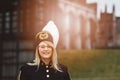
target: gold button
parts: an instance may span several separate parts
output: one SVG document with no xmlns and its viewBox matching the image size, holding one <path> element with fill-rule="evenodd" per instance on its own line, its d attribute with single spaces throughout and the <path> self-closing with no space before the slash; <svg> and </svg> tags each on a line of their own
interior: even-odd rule
<svg viewBox="0 0 120 80">
<path fill-rule="evenodd" d="M 51 75 L 46 75 L 47 78 L 51 77 L 49 76 Z"/>
<path fill-rule="evenodd" d="M 49 72 L 49 70 L 46 70 L 46 72 Z"/>
<path fill-rule="evenodd" d="M 48 66 L 45 67 L 48 68 Z"/>
</svg>

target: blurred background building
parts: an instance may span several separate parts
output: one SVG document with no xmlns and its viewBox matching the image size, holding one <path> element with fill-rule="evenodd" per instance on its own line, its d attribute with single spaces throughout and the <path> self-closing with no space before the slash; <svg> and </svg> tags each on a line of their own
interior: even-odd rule
<svg viewBox="0 0 120 80">
<path fill-rule="evenodd" d="M 110 14 L 106 13 L 102 13 L 100 19 L 97 18 L 97 14 L 96 12 L 97 8 L 97 4 L 96 3 L 90 4 L 86 4 L 86 0 L 0 0 L 0 80 L 16 80 L 16 76 L 18 75 L 18 71 L 20 66 L 28 61 L 30 61 L 33 59 L 34 47 L 34 40 L 35 34 L 41 30 L 46 24 L 49 20 L 53 20 L 57 26 L 59 30 L 60 34 L 60 38 L 58 46 L 59 49 L 84 49 L 113 48 L 120 48 L 120 17 L 118 17 L 114 16 L 114 13 Z"/>
</svg>

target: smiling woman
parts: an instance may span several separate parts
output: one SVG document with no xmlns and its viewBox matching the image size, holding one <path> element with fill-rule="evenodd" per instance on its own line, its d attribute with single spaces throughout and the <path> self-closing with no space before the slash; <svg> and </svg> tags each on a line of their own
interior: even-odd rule
<svg viewBox="0 0 120 80">
<path fill-rule="evenodd" d="M 63 65 L 58 63 L 58 61 L 56 49 L 56 43 L 53 42 L 58 42 L 58 39 L 59 38 L 58 36 L 58 33 L 55 34 L 57 35 L 58 38 L 55 38 L 53 37 L 57 37 L 52 35 L 52 34 L 48 29 L 50 28 L 44 28 L 44 30 L 40 32 L 36 35 L 35 48 L 36 46 L 35 58 L 33 62 L 34 63 L 29 63 L 21 67 L 20 72 L 18 78 L 18 80 L 71 80 L 68 72 L 67 67 L 66 67 Z M 51 24 L 50 26 L 48 25 L 45 27 L 51 27 L 53 28 Z M 55 27 L 57 31 L 57 28 L 56 28 L 54 24 L 54 30 L 55 30 Z M 56 41 L 53 40 L 57 39 Z"/>
<path fill-rule="evenodd" d="M 44 61 L 44 62 L 47 66 L 50 62 L 53 54 L 52 55 L 53 51 L 53 47 L 52 43 L 51 43 L 47 41 L 43 41 L 45 42 L 41 42 L 39 45 L 39 46 L 38 50 L 42 61 Z"/>
</svg>

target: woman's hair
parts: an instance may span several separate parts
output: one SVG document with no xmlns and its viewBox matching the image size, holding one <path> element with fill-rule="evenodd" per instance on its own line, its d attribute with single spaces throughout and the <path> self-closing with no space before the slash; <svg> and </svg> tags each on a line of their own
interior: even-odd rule
<svg viewBox="0 0 120 80">
<path fill-rule="evenodd" d="M 61 70 L 59 66 L 58 65 L 58 61 L 56 49 L 54 47 L 53 43 L 49 41 L 44 41 L 46 44 L 52 47 L 53 55 L 52 53 L 52 58 L 51 63 L 52 61 L 52 67 L 56 70 L 60 71 L 61 73 Z M 28 65 L 37 65 L 37 70 L 38 70 L 41 59 L 40 60 L 40 55 L 38 50 L 38 46 L 36 47 L 35 56 L 35 60 L 34 58 L 33 63 L 28 63 Z"/>
</svg>

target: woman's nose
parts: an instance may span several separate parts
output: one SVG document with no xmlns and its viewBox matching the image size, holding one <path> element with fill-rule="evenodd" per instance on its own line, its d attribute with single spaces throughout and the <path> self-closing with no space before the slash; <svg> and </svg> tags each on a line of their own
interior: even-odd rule
<svg viewBox="0 0 120 80">
<path fill-rule="evenodd" d="M 44 50 L 48 50 L 48 49 L 47 45 L 44 49 Z"/>
</svg>

